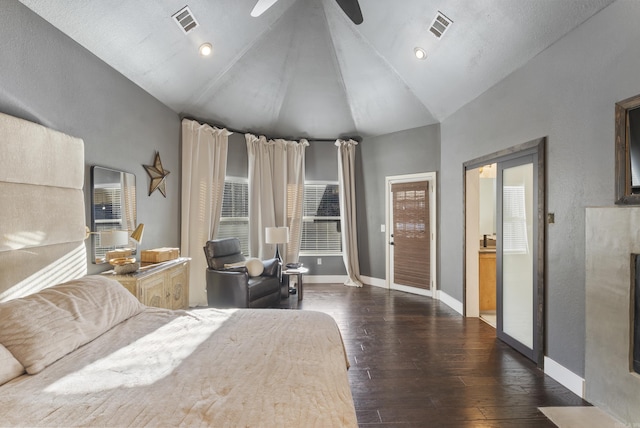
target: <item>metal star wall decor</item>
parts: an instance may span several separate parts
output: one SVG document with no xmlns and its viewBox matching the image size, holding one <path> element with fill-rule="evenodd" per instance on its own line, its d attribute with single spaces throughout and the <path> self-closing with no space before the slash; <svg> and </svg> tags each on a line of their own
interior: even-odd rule
<svg viewBox="0 0 640 428">
<path fill-rule="evenodd" d="M 159 190 L 166 199 L 166 182 L 165 178 L 169 175 L 169 171 L 163 169 L 159 152 L 156 152 L 153 166 L 149 165 L 143 165 L 147 173 L 151 179 L 149 191 L 149 197 L 155 190 Z"/>
</svg>

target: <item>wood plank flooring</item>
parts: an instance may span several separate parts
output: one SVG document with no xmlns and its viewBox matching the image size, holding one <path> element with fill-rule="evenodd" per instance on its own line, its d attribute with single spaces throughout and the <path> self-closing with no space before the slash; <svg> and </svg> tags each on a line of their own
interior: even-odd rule
<svg viewBox="0 0 640 428">
<path fill-rule="evenodd" d="M 464 318 L 444 304 L 430 298 L 374 287 L 353 288 L 337 284 L 305 284 L 303 301 L 299 302 L 294 294 L 280 306 L 328 313 L 335 318 L 342 332 L 350 362 L 349 378 L 360 427 L 555 427 L 537 408 L 541 406 L 580 406 L 589 404 L 537 369 L 535 365 L 495 337 L 495 329 L 477 318 Z"/>
</svg>

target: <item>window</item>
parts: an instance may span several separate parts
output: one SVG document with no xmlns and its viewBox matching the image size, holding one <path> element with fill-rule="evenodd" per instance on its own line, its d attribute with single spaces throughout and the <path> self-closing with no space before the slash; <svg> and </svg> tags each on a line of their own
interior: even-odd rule
<svg viewBox="0 0 640 428">
<path fill-rule="evenodd" d="M 339 199 L 339 189 L 337 183 L 327 183 L 310 182 L 305 183 L 304 196 L 302 238 L 300 255 L 338 255 L 342 253 L 341 242 L 341 233 Z"/>
<path fill-rule="evenodd" d="M 302 238 L 300 255 L 339 255 L 342 253 L 338 183 L 311 182 L 305 183 L 304 196 Z M 217 238 L 238 237 L 240 241 L 243 254 L 248 255 L 249 231 L 248 198 L 248 182 L 246 178 L 227 177 L 225 181 L 221 218 Z"/>
<path fill-rule="evenodd" d="M 219 229 L 218 228 L 217 239 L 232 237 L 236 237 L 240 239 L 241 248 L 244 255 L 248 256 L 249 252 L 248 246 L 249 242 L 249 226 L 248 203 L 248 183 L 247 179 L 234 177 L 227 177 L 225 181 L 223 197 L 223 203 Z"/>
</svg>

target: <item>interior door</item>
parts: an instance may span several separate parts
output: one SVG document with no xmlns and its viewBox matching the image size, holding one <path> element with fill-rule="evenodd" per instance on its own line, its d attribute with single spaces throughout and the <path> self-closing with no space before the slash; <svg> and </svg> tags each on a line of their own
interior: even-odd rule
<svg viewBox="0 0 640 428">
<path fill-rule="evenodd" d="M 431 295 L 432 274 L 431 257 L 432 228 L 430 206 L 430 191 L 429 181 L 391 182 L 390 223 L 391 227 L 390 240 L 390 268 L 391 288 L 421 294 Z"/>
<path fill-rule="evenodd" d="M 538 212 L 537 155 L 531 154 L 507 161 L 498 163 L 497 190 L 497 234 L 496 257 L 497 267 L 496 271 L 497 281 L 497 336 L 529 358 L 537 362 L 540 347 L 538 329 L 541 313 L 538 309 L 538 260 L 538 240 Z"/>
</svg>

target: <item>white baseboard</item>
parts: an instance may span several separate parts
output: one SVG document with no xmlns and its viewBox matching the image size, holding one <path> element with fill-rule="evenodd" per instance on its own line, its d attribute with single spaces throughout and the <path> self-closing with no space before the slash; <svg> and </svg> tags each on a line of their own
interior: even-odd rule
<svg viewBox="0 0 640 428">
<path fill-rule="evenodd" d="M 337 283 L 342 284 L 348 279 L 347 275 L 305 275 L 303 280 L 303 284 L 307 284 L 316 283 L 316 284 L 323 283 Z"/>
<path fill-rule="evenodd" d="M 382 288 L 388 288 L 385 279 L 375 278 L 361 275 L 361 279 L 363 283 L 369 285 Z"/>
<path fill-rule="evenodd" d="M 433 292 L 430 290 L 425 290 L 420 288 L 401 285 L 392 285 L 391 289 L 394 290 L 428 297 L 433 297 Z"/>
<path fill-rule="evenodd" d="M 464 311 L 462 302 L 461 302 L 454 298 L 450 296 L 442 290 L 437 290 L 435 298 L 441 301 L 454 310 L 463 316 Z"/>
<path fill-rule="evenodd" d="M 585 397 L 585 380 L 553 360 L 545 356 L 544 359 L 544 372 L 567 388 L 580 397 L 584 399 Z"/>
<path fill-rule="evenodd" d="M 347 275 L 304 275 L 304 283 L 312 284 L 315 283 L 317 284 L 322 283 L 337 283 L 342 284 L 348 279 Z M 361 281 L 365 284 L 369 285 L 383 288 L 387 288 L 386 284 L 386 280 L 382 279 L 369 277 L 365 276 L 361 276 Z M 296 279 L 293 276 L 292 279 Z"/>
</svg>

